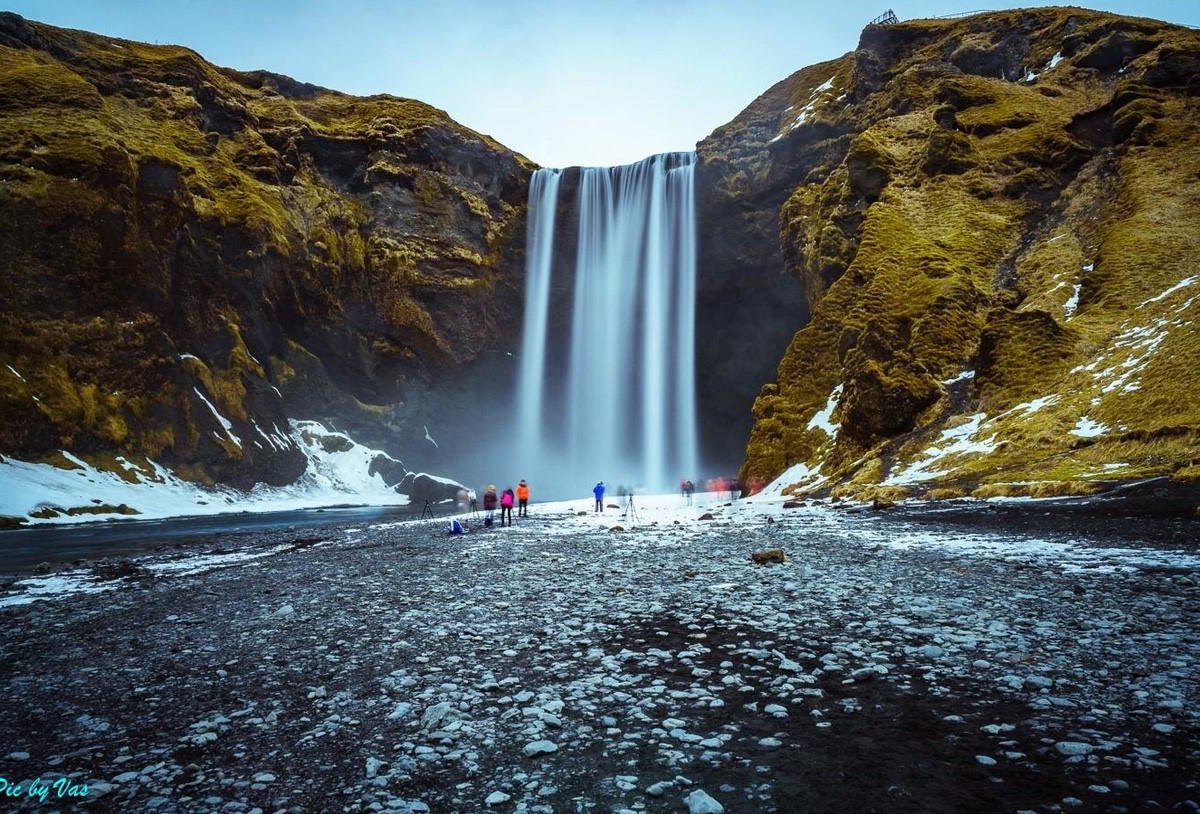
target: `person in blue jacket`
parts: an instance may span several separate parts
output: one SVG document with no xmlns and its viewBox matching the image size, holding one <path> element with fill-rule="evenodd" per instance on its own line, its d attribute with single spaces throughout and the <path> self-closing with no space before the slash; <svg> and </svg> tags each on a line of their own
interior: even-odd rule
<svg viewBox="0 0 1200 814">
<path fill-rule="evenodd" d="M 603 509 L 603 499 L 605 492 L 605 487 L 603 481 L 599 481 L 593 489 L 593 493 L 595 497 L 595 513 L 602 513 Z"/>
</svg>

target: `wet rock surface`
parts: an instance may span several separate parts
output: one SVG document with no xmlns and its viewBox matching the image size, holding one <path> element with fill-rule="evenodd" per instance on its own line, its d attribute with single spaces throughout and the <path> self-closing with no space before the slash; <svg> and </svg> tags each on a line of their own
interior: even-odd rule
<svg viewBox="0 0 1200 814">
<path fill-rule="evenodd" d="M 1200 555 L 1174 546 L 1091 544 L 1086 520 L 1058 539 L 802 508 L 789 511 L 745 502 L 711 507 L 714 521 L 696 522 L 702 508 L 670 511 L 642 503 L 640 524 L 618 536 L 606 531 L 613 518 L 578 517 L 573 506 L 449 541 L 440 522 L 331 526 L 293 546 L 284 533 L 240 535 L 221 548 L 138 558 L 136 568 L 93 575 L 112 590 L 1 608 L 0 677 L 8 712 L 0 720 L 0 774 L 13 783 L 60 778 L 88 786 L 91 810 L 168 811 L 760 811 L 1191 810 L 1200 802 L 1198 728 Z M 754 565 L 749 553 L 778 546 L 789 552 L 784 564 Z M 9 797 L 6 804 L 51 811 L 49 802 Z"/>
</svg>

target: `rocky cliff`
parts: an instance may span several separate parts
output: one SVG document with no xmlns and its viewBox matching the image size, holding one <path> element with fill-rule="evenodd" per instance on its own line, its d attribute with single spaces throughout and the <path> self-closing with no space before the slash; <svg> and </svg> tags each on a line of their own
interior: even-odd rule
<svg viewBox="0 0 1200 814">
<path fill-rule="evenodd" d="M 1200 32 L 1151 21 L 1072 9 L 1045 8 L 865 28 L 857 50 L 836 61 L 799 71 L 699 147 L 715 179 L 717 199 L 741 234 L 770 232 L 786 266 L 800 284 L 810 313 L 782 356 L 776 382 L 764 386 L 755 402 L 743 476 L 783 479 L 793 492 L 823 490 L 859 497 L 1088 493 L 1111 481 L 1162 475 L 1189 478 L 1200 472 L 1200 397 L 1190 381 L 1200 366 L 1200 279 L 1195 270 L 1200 240 Z"/>
<path fill-rule="evenodd" d="M 153 475 L 152 459 L 195 483 L 289 484 L 305 469 L 305 455 L 288 433 L 288 418 L 318 419 L 410 460 L 429 448 L 422 426 L 473 421 L 481 402 L 457 397 L 480 381 L 492 360 L 484 351 L 507 348 L 519 336 L 520 274 L 529 161 L 421 102 L 385 96 L 356 98 L 264 72 L 219 69 L 183 47 L 147 45 L 37 24 L 9 13 L 0 18 L 0 454 L 73 466 L 57 452 L 66 449 L 95 466 L 135 477 Z"/>
</svg>

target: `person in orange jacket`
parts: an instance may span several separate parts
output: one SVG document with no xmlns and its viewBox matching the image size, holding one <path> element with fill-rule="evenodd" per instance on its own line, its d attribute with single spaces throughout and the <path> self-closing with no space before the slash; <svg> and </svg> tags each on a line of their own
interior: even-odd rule
<svg viewBox="0 0 1200 814">
<path fill-rule="evenodd" d="M 517 487 L 516 494 L 519 503 L 518 516 L 523 517 L 528 517 L 527 504 L 529 499 L 530 491 L 526 482 L 523 478 Z"/>
</svg>

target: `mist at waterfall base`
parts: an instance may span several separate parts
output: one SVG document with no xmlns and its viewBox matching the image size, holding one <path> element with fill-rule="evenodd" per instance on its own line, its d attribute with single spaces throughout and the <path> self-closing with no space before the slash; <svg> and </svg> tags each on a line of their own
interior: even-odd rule
<svg viewBox="0 0 1200 814">
<path fill-rule="evenodd" d="M 593 483 L 602 479 L 614 497 L 621 485 L 644 491 L 672 491 L 682 478 L 697 478 L 699 465 L 695 395 L 695 334 L 696 236 L 694 196 L 694 153 L 667 153 L 626 166 L 538 170 L 531 179 L 526 246 L 526 290 L 523 334 L 516 354 L 511 426 L 481 455 L 531 484 L 538 499 L 588 497 Z M 578 194 L 570 201 L 559 194 L 564 174 L 578 172 Z M 561 248 L 575 244 L 573 256 Z"/>
</svg>

